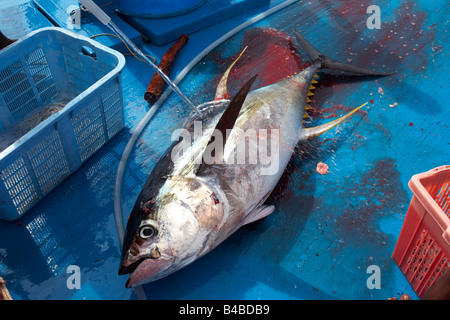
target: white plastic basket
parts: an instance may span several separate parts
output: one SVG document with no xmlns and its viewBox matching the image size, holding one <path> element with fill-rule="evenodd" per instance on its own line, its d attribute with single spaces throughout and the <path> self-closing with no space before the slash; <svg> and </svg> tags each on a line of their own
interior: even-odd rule
<svg viewBox="0 0 450 320">
<path fill-rule="evenodd" d="M 125 64 L 123 55 L 95 41 L 60 28 L 50 27 L 37 30 L 0 51 L 0 139 L 7 137 L 9 133 L 26 120 L 53 104 L 66 104 L 61 110 L 53 114 L 18 139 L 0 153 L 0 218 L 6 220 L 14 220 L 20 217 L 69 175 L 74 172 L 93 154 L 123 128 L 123 101 L 120 74 Z"/>
</svg>

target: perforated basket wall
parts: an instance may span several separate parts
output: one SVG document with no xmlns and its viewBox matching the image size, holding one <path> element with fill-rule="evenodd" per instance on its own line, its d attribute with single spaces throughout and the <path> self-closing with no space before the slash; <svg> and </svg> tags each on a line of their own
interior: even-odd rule
<svg viewBox="0 0 450 320">
<path fill-rule="evenodd" d="M 427 172 L 413 176 L 408 185 L 414 193 L 404 221 L 393 255 L 395 261 L 419 297 L 423 296 L 430 287 L 443 275 L 450 270 L 450 166 L 442 166 Z"/>
<path fill-rule="evenodd" d="M 123 128 L 123 104 L 120 74 L 124 66 L 125 60 L 121 54 L 87 38 L 59 28 L 45 28 L 34 32 L 24 38 L 17 41 L 0 52 L 0 138 L 19 125 L 22 121 L 55 103 L 65 105 L 63 109 L 47 118 L 0 153 L 0 218 L 6 220 L 16 220 L 60 183 L 64 179 L 79 168 L 86 160 Z"/>
</svg>

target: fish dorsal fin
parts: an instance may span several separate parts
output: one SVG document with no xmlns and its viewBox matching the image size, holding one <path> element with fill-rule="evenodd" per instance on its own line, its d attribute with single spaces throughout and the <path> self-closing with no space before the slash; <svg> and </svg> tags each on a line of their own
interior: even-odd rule
<svg viewBox="0 0 450 320">
<path fill-rule="evenodd" d="M 248 47 L 245 47 L 238 56 L 227 69 L 220 80 L 216 90 L 215 99 L 216 100 L 221 99 L 225 99 L 229 98 L 229 96 L 227 90 L 227 82 L 229 74 L 231 70 L 239 59 L 240 59 L 243 54 L 247 48 Z"/>
<path fill-rule="evenodd" d="M 355 109 L 343 116 L 339 118 L 325 124 L 310 128 L 302 128 L 299 138 L 301 140 L 306 140 L 313 137 L 323 134 L 344 121 L 350 117 L 361 108 L 367 104 L 368 103 L 366 103 Z"/>
<path fill-rule="evenodd" d="M 208 150 L 212 148 L 216 153 L 212 160 L 208 159 L 216 163 L 223 158 L 223 148 L 225 147 L 227 136 L 227 129 L 232 129 L 234 126 L 239 115 L 242 106 L 249 92 L 251 87 L 257 76 L 255 75 L 245 84 L 233 98 L 227 108 L 224 112 L 216 125 L 215 129 L 205 149 L 204 153 Z M 214 148 L 213 144 L 215 140 L 216 135 L 220 135 L 222 139 L 222 143 L 220 145 L 221 148 Z M 209 160 L 205 162 L 205 153 L 202 157 L 202 162 L 198 170 L 199 171 L 206 166 L 211 164 Z"/>
</svg>

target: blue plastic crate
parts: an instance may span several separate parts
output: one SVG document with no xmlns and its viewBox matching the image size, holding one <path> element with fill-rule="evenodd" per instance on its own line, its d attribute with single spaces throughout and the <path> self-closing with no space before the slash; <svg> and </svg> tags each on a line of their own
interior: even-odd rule
<svg viewBox="0 0 450 320">
<path fill-rule="evenodd" d="M 38 115 L 48 107 L 56 104 L 63 107 L 16 140 L 8 147 L 0 152 L 0 218 L 6 220 L 15 220 L 25 213 L 69 175 L 74 172 L 93 154 L 123 128 L 124 124 L 122 91 L 120 74 L 125 64 L 123 55 L 90 39 L 59 28 L 49 27 L 33 32 L 0 51 L 0 139 L 11 136 L 10 132 L 32 117 Z"/>
</svg>

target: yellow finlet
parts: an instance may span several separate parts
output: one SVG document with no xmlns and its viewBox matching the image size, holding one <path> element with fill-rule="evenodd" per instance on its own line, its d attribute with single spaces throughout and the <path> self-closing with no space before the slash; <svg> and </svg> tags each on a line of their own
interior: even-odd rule
<svg viewBox="0 0 450 320">
<path fill-rule="evenodd" d="M 313 79 L 312 79 L 311 83 L 313 84 L 317 84 L 319 82 L 317 80 Z"/>
<path fill-rule="evenodd" d="M 309 103 L 313 102 L 312 101 L 308 96 L 306 102 Z"/>
<path fill-rule="evenodd" d="M 309 91 L 308 94 L 308 96 L 312 96 L 315 94 L 313 92 Z"/>
</svg>

